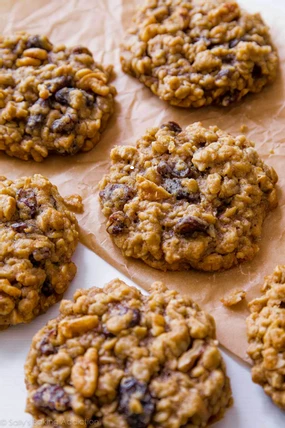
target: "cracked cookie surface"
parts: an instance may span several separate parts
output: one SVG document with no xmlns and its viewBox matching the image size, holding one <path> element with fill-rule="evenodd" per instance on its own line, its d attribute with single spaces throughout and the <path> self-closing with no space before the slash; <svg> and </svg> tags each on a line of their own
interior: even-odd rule
<svg viewBox="0 0 285 428">
<path fill-rule="evenodd" d="M 226 106 L 238 101 L 248 93 L 260 92 L 265 85 L 275 79 L 278 63 L 278 55 L 271 41 L 268 28 L 263 22 L 259 14 L 252 15 L 242 10 L 235 1 L 211 0 L 148 0 L 138 10 L 135 16 L 133 25 L 130 29 L 121 48 L 121 60 L 123 71 L 137 78 L 157 96 L 173 105 L 183 107 L 198 107 L 214 104 Z"/>
<path fill-rule="evenodd" d="M 63 155 L 73 155 L 81 151 L 89 151 L 97 144 L 113 110 L 115 88 L 108 83 L 112 72 L 112 67 L 104 67 L 94 61 L 92 54 L 86 47 L 80 46 L 69 48 L 63 45 L 54 46 L 45 36 L 22 33 L 12 36 L 0 36 L 0 149 L 10 155 L 24 160 L 33 159 L 40 162 L 51 153 L 55 153 Z"/>
<path fill-rule="evenodd" d="M 148 297 L 117 279 L 106 285 L 103 289 L 95 288 L 76 291 L 73 301 L 62 301 L 59 317 L 51 321 L 34 337 L 25 368 L 28 393 L 27 411 L 33 415 L 36 423 L 46 427 L 57 426 L 121 428 L 180 428 L 205 427 L 222 417 L 227 407 L 232 403 L 230 383 L 225 371 L 225 366 L 215 340 L 215 324 L 213 318 L 201 310 L 191 299 L 169 290 L 161 283 L 153 283 Z"/>
<path fill-rule="evenodd" d="M 189 126 L 183 131 L 175 122 L 170 122 L 158 128 L 152 128 L 137 142 L 136 146 L 117 146 L 112 150 L 110 172 L 100 182 L 100 196 L 103 212 L 107 219 L 107 231 L 125 256 L 137 258 L 156 268 L 164 270 L 179 270 L 193 268 L 208 271 L 227 269 L 243 261 L 251 260 L 259 249 L 259 241 L 262 231 L 262 225 L 267 212 L 277 206 L 277 194 L 275 184 L 277 180 L 276 171 L 262 162 L 250 141 L 244 136 L 232 136 L 214 126 L 206 129 L 199 122 Z"/>
<path fill-rule="evenodd" d="M 69 284 L 76 272 L 76 267 L 71 259 L 78 242 L 77 222 L 75 216 L 66 207 L 63 199 L 59 194 L 57 188 L 41 175 L 20 178 L 13 181 L 0 177 L 0 329 L 16 324 L 29 322 L 39 314 L 46 311 L 49 307 L 61 299 Z"/>
<path fill-rule="evenodd" d="M 270 396 L 275 404 L 285 410 L 285 265 L 277 266 L 274 272 L 271 276 L 266 277 L 264 285 L 262 289 L 263 293 L 262 297 L 255 299 L 249 304 L 251 314 L 247 319 L 247 330 L 249 346 L 248 353 L 253 362 L 252 375 L 252 380 L 263 387 L 265 392 Z"/>
</svg>

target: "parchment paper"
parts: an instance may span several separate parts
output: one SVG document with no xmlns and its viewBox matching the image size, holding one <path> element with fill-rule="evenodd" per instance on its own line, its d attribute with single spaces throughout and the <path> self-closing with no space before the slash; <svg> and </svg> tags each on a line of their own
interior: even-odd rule
<svg viewBox="0 0 285 428">
<path fill-rule="evenodd" d="M 0 0 L 0 32 L 6 34 L 23 29 L 31 33 L 46 33 L 53 43 L 64 43 L 68 45 L 84 44 L 91 50 L 98 61 L 115 66 L 116 76 L 114 83 L 118 91 L 115 112 L 101 141 L 93 151 L 73 157 L 51 157 L 42 163 L 19 161 L 0 153 L 0 174 L 12 178 L 39 172 L 48 177 L 56 184 L 63 195 L 77 192 L 83 196 L 86 211 L 79 217 L 82 242 L 119 270 L 126 274 L 145 289 L 155 280 L 162 280 L 170 287 L 189 295 L 216 318 L 218 337 L 223 345 L 241 358 L 246 359 L 245 319 L 248 313 L 245 301 L 229 310 L 223 306 L 220 299 L 236 288 L 247 290 L 246 300 L 250 300 L 258 295 L 264 276 L 271 273 L 277 264 L 285 264 L 285 198 L 282 189 L 285 185 L 285 102 L 284 98 L 285 56 L 285 1 L 279 0 L 240 0 L 240 4 L 252 12 L 260 11 L 271 29 L 273 40 L 279 51 L 281 68 L 277 81 L 259 94 L 250 96 L 233 108 L 207 108 L 196 110 L 183 110 L 169 106 L 157 98 L 137 81 L 121 72 L 119 60 L 119 44 L 125 29 L 129 26 L 137 0 Z M 176 121 L 183 127 L 195 121 L 201 121 L 206 125 L 216 125 L 232 134 L 239 134 L 241 125 L 248 125 L 247 136 L 254 141 L 259 152 L 269 165 L 273 165 L 279 175 L 280 197 L 279 207 L 269 215 L 265 223 L 260 252 L 252 262 L 222 273 L 208 274 L 196 272 L 164 273 L 155 270 L 138 261 L 124 259 L 112 243 L 106 232 L 98 201 L 97 183 L 108 168 L 110 148 L 119 144 L 133 144 L 144 132 L 147 127 L 157 126 L 169 120 Z"/>
</svg>

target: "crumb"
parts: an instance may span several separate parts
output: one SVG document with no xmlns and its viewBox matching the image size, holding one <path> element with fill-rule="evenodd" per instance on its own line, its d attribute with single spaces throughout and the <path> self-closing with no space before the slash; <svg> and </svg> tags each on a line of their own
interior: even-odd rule
<svg viewBox="0 0 285 428">
<path fill-rule="evenodd" d="M 244 290 L 235 290 L 229 294 L 224 298 L 220 299 L 224 306 L 229 307 L 233 306 L 237 304 L 242 301 L 245 297 L 246 293 Z"/>
<path fill-rule="evenodd" d="M 66 206 L 71 210 L 77 213 L 83 213 L 84 209 L 84 208 L 81 195 L 75 194 L 73 195 L 67 196 L 64 200 Z"/>
<path fill-rule="evenodd" d="M 247 125 L 243 124 L 242 124 L 240 128 L 240 131 L 243 132 L 243 133 L 248 131 L 248 129 Z"/>
</svg>

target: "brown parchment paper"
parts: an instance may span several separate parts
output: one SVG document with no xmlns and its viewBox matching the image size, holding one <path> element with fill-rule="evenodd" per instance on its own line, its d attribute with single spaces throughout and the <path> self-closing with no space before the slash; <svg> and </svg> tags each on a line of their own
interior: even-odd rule
<svg viewBox="0 0 285 428">
<path fill-rule="evenodd" d="M 170 287 L 189 295 L 212 314 L 216 319 L 218 338 L 223 345 L 241 358 L 246 359 L 246 342 L 245 319 L 248 314 L 245 301 L 232 309 L 224 308 L 219 299 L 238 287 L 248 291 L 245 299 L 249 300 L 258 295 L 264 276 L 271 273 L 277 264 L 285 264 L 285 197 L 282 189 L 285 185 L 285 100 L 284 96 L 285 60 L 285 0 L 240 0 L 240 4 L 252 12 L 260 11 L 272 31 L 272 37 L 279 51 L 281 67 L 277 81 L 259 94 L 250 96 L 236 106 L 229 108 L 207 108 L 196 110 L 183 110 L 169 106 L 157 98 L 137 81 L 121 72 L 119 60 L 119 44 L 125 29 L 129 26 L 137 0 L 0 0 L 0 32 L 6 34 L 21 30 L 25 30 L 31 33 L 46 33 L 53 43 L 64 43 L 68 45 L 84 44 L 91 50 L 98 61 L 115 66 L 116 76 L 113 82 L 118 91 L 115 112 L 101 141 L 93 151 L 73 157 L 51 157 L 42 163 L 26 162 L 0 155 L 0 174 L 12 178 L 39 172 L 48 177 L 58 186 L 61 193 L 65 195 L 77 192 L 83 196 L 86 211 L 79 218 L 82 242 L 104 259 L 146 289 L 155 280 L 162 280 Z M 216 125 L 232 134 L 239 134 L 241 125 L 248 126 L 247 136 L 254 141 L 259 152 L 269 165 L 273 165 L 279 174 L 280 200 L 279 208 L 270 214 L 265 223 L 260 252 L 252 262 L 222 273 L 208 274 L 197 272 L 163 273 L 148 267 L 139 261 L 124 259 L 112 243 L 106 232 L 98 201 L 97 183 L 108 168 L 110 148 L 119 144 L 135 144 L 136 139 L 143 134 L 147 127 L 158 126 L 168 120 L 176 121 L 183 127 L 195 121 L 201 121 L 206 125 Z"/>
</svg>

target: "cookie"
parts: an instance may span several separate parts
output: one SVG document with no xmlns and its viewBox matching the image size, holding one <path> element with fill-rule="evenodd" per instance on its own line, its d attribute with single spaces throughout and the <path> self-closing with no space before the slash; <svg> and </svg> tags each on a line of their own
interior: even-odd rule
<svg viewBox="0 0 285 428">
<path fill-rule="evenodd" d="M 204 427 L 222 417 L 227 407 L 232 403 L 230 383 L 225 370 L 225 366 L 215 340 L 215 324 L 213 318 L 201 310 L 191 299 L 169 290 L 161 283 L 153 283 L 149 295 L 145 295 L 116 278 L 102 289 L 96 288 L 77 290 L 72 301 L 62 300 L 59 317 L 51 321 L 34 337 L 25 367 L 26 381 L 28 392 L 27 410 L 41 426 L 103 427 L 140 428 Z"/>
<path fill-rule="evenodd" d="M 104 67 L 94 61 L 92 54 L 88 49 L 82 46 L 68 48 L 63 45 L 55 46 L 44 36 L 21 33 L 12 36 L 0 36 L 0 149 L 10 155 L 24 160 L 33 159 L 40 162 L 51 153 L 55 153 L 63 155 L 73 155 L 81 151 L 89 151 L 97 144 L 113 110 L 115 88 L 109 84 L 112 67 Z"/>
<path fill-rule="evenodd" d="M 66 208 L 64 199 L 59 195 L 57 188 L 41 175 L 20 178 L 13 181 L 0 177 L 0 329 L 16 324 L 29 322 L 39 314 L 46 311 L 49 307 L 61 299 L 63 294 L 68 287 L 76 272 L 76 267 L 71 259 L 78 242 L 77 222 L 75 216 Z"/>
<path fill-rule="evenodd" d="M 170 122 L 158 128 L 149 129 L 135 146 L 117 146 L 112 151 L 110 172 L 100 182 L 100 198 L 103 212 L 107 219 L 107 231 L 126 257 L 139 258 L 152 267 L 163 270 L 179 270 L 193 268 L 206 271 L 228 269 L 241 262 L 251 260 L 258 251 L 263 221 L 267 213 L 277 205 L 277 194 L 275 186 L 277 179 L 275 170 L 263 163 L 254 148 L 254 144 L 242 135 L 234 137 L 216 127 L 204 128 L 201 123 L 195 123 L 187 127 L 184 131 L 175 122 Z"/>
<path fill-rule="evenodd" d="M 131 28 L 122 45 L 121 60 L 123 71 L 137 78 L 161 99 L 175 106 L 196 108 L 212 104 L 227 106 L 240 100 L 247 94 L 260 92 L 264 86 L 275 79 L 278 65 L 278 54 L 271 41 L 269 31 L 259 14 L 252 15 L 242 10 L 236 2 L 219 0 L 147 0 L 138 10 Z"/>
<path fill-rule="evenodd" d="M 266 394 L 270 396 L 276 405 L 285 410 L 285 266 L 277 266 L 273 274 L 265 278 L 265 282 L 262 289 L 263 293 L 262 297 L 254 299 L 249 305 L 251 314 L 247 319 L 247 332 L 249 345 L 248 350 L 248 354 L 253 361 L 252 376 L 252 380 L 256 383 L 262 386 Z"/>
</svg>

